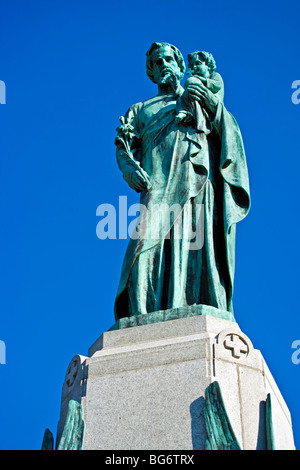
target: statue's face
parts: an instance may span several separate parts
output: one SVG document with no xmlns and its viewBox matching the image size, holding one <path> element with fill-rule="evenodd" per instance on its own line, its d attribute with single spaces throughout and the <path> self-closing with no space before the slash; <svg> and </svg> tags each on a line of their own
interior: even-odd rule
<svg viewBox="0 0 300 470">
<path fill-rule="evenodd" d="M 191 69 L 193 74 L 199 75 L 206 78 L 210 76 L 209 70 L 207 64 L 204 62 L 198 57 L 192 59 L 192 65 Z"/>
<path fill-rule="evenodd" d="M 172 50 L 169 46 L 164 46 L 153 51 L 151 57 L 152 58 L 154 82 L 159 85 L 167 83 L 171 75 L 175 75 L 178 80 L 182 72 L 181 71 Z"/>
</svg>

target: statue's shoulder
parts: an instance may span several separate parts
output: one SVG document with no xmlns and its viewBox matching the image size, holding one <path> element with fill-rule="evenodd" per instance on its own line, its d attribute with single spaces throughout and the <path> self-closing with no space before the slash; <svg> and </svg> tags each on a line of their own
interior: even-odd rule
<svg viewBox="0 0 300 470">
<path fill-rule="evenodd" d="M 130 114 L 133 113 L 134 115 L 138 115 L 144 109 L 150 106 L 158 101 L 157 96 L 152 98 L 139 102 L 132 105 L 127 112 L 127 114 L 130 113 Z"/>
<path fill-rule="evenodd" d="M 141 111 L 150 107 L 161 101 L 162 101 L 163 98 L 160 96 L 155 96 L 135 104 L 134 103 L 133 108 L 137 111 Z"/>
<path fill-rule="evenodd" d="M 161 96 L 155 96 L 153 97 L 148 99 L 142 102 L 140 102 L 133 104 L 130 108 L 127 113 L 127 115 L 132 115 L 138 116 L 143 113 L 150 109 L 154 106 L 161 102 L 164 98 Z"/>
<path fill-rule="evenodd" d="M 155 96 L 150 98 L 142 102 L 144 103 L 141 103 L 145 106 L 146 105 L 153 104 L 151 103 L 156 102 L 161 100 L 164 98 L 161 96 L 157 95 Z"/>
</svg>

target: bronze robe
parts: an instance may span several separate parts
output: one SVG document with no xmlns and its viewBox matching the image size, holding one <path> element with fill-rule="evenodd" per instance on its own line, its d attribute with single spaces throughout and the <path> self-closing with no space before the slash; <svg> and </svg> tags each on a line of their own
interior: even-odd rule
<svg viewBox="0 0 300 470">
<path fill-rule="evenodd" d="M 134 140 L 134 157 L 150 177 L 152 188 L 141 193 L 140 203 L 147 208 L 146 214 L 148 222 L 161 204 L 181 206 L 181 215 L 176 214 L 171 221 L 162 221 L 160 236 L 154 239 L 148 229 L 144 230 L 145 222 L 142 213 L 139 225 L 142 236 L 130 239 L 123 264 L 119 286 L 115 302 L 115 319 L 172 308 L 203 304 L 233 312 L 232 303 L 235 254 L 235 224 L 246 216 L 250 207 L 248 173 L 241 133 L 235 120 L 220 101 L 214 120 L 207 122 L 206 131 L 199 133 L 195 128 L 176 123 L 176 97 L 169 95 L 162 95 L 132 106 L 126 114 L 126 122 L 133 126 Z M 121 145 L 117 147 L 117 162 L 124 175 L 131 166 L 130 158 Z M 200 222 L 203 237 L 200 249 L 190 249 L 190 228 L 195 231 Z M 177 237 L 175 229 L 176 219 L 183 226 L 181 239 Z M 196 210 L 202 207 L 201 218 Z M 187 205 L 191 211 L 183 210 Z"/>
</svg>

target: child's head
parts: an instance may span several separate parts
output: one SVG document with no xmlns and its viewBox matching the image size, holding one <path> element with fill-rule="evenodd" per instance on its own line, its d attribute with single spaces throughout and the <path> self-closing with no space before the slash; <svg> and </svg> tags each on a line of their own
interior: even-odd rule
<svg viewBox="0 0 300 470">
<path fill-rule="evenodd" d="M 188 54 L 188 63 L 191 76 L 192 75 L 199 75 L 206 78 L 209 78 L 216 68 L 216 64 L 214 59 L 211 53 L 203 51 L 197 51 L 192 53 Z"/>
</svg>

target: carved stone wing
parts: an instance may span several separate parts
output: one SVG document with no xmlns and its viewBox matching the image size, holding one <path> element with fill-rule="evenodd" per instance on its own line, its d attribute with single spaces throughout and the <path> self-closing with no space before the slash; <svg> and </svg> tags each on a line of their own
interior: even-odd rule
<svg viewBox="0 0 300 470">
<path fill-rule="evenodd" d="M 44 433 L 44 435 L 41 450 L 53 450 L 53 443 L 54 445 L 53 435 L 49 429 L 47 428 Z"/>
<path fill-rule="evenodd" d="M 241 449 L 231 425 L 223 400 L 219 383 L 215 381 L 208 386 L 205 391 L 205 398 L 204 413 L 207 435 L 206 446 L 206 450 L 241 450 Z"/>
<path fill-rule="evenodd" d="M 60 442 L 57 450 L 81 450 L 83 445 L 84 436 L 85 430 L 85 424 L 83 414 L 83 408 L 81 404 L 74 400 L 70 400 L 69 403 L 68 411 L 64 428 Z"/>
<path fill-rule="evenodd" d="M 272 417 L 272 407 L 271 396 L 270 392 L 267 396 L 266 405 L 266 440 L 267 450 L 276 450 L 274 433 Z"/>
</svg>

